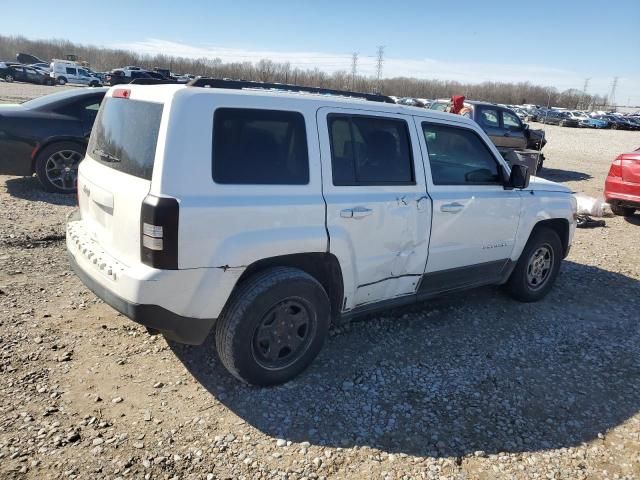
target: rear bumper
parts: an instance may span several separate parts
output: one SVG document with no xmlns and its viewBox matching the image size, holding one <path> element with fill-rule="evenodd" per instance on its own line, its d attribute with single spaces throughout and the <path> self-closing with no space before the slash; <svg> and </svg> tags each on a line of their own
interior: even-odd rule
<svg viewBox="0 0 640 480">
<path fill-rule="evenodd" d="M 233 269 L 204 268 L 175 270 L 161 270 L 152 268 L 140 263 L 129 266 L 123 264 L 105 252 L 86 230 L 76 211 L 68 217 L 66 241 L 70 262 L 74 271 L 86 286 L 109 305 L 132 320 L 153 329 L 159 330 L 169 338 L 182 343 L 199 344 L 204 341 L 219 315 L 242 271 Z"/>
<path fill-rule="evenodd" d="M 99 283 L 82 269 L 78 264 L 74 256 L 69 251 L 69 261 L 74 272 L 87 287 L 97 296 L 117 311 L 134 321 L 149 328 L 158 330 L 168 338 L 177 342 L 194 345 L 198 345 L 204 342 L 215 322 L 215 319 L 198 319 L 181 316 L 157 305 L 138 304 L 126 300 L 117 295 Z"/>
<path fill-rule="evenodd" d="M 630 182 L 626 182 L 619 178 L 615 177 L 608 177 L 605 183 L 604 197 L 606 202 L 612 204 L 618 204 L 622 206 L 627 206 L 636 208 L 640 208 L 640 184 Z"/>
</svg>

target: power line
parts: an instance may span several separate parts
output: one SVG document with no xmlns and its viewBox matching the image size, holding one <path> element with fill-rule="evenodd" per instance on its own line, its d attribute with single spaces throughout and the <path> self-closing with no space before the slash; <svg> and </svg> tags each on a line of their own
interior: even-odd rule
<svg viewBox="0 0 640 480">
<path fill-rule="evenodd" d="M 382 87 L 381 83 L 383 66 L 384 58 L 384 46 L 378 46 L 377 57 L 377 62 L 376 71 L 377 77 L 378 93 L 382 92 Z"/>
</svg>

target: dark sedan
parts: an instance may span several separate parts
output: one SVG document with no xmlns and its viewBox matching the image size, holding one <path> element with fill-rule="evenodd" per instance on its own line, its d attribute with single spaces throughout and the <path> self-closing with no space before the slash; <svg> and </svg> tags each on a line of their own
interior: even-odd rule
<svg viewBox="0 0 640 480">
<path fill-rule="evenodd" d="M 7 82 L 19 81 L 22 82 L 44 85 L 55 85 L 55 80 L 48 75 L 30 66 L 18 65 L 14 64 L 12 65 L 8 65 L 4 68 L 2 68 L 2 78 Z"/>
<path fill-rule="evenodd" d="M 543 124 L 563 126 L 578 126 L 579 122 L 575 120 L 575 124 L 571 124 L 570 120 L 565 112 L 551 109 L 544 112 L 541 117 L 538 121 Z"/>
<path fill-rule="evenodd" d="M 37 98 L 19 105 L 0 105 L 0 175 L 10 175 L 31 176 L 34 172 L 45 189 L 52 192 L 71 193 L 75 191 L 78 165 L 84 156 L 88 139 L 99 108 L 107 88 L 84 88 L 65 91 Z"/>
<path fill-rule="evenodd" d="M 558 124 L 559 126 L 572 127 L 579 127 L 580 125 L 580 119 L 571 115 L 570 113 L 566 112 L 559 112 L 560 118 L 560 120 Z"/>
<path fill-rule="evenodd" d="M 640 129 L 637 125 L 629 121 L 623 117 L 615 115 L 606 115 L 604 116 L 598 117 L 609 122 L 610 128 L 614 129 L 627 130 L 635 130 Z"/>
<path fill-rule="evenodd" d="M 111 72 L 106 74 L 105 81 L 108 85 L 112 86 L 122 84 L 127 84 L 131 82 L 136 79 L 149 79 L 154 78 L 148 72 L 144 71 L 131 70 L 128 75 L 122 70 L 114 70 Z"/>
</svg>

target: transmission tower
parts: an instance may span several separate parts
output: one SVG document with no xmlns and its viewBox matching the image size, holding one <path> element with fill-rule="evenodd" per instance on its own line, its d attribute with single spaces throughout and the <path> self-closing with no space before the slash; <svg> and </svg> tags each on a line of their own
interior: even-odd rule
<svg viewBox="0 0 640 480">
<path fill-rule="evenodd" d="M 615 96 L 618 80 L 619 77 L 614 77 L 612 84 L 608 103 L 615 108 Z"/>
<path fill-rule="evenodd" d="M 382 74 L 384 58 L 384 46 L 378 46 L 377 61 L 377 88 L 379 94 L 382 90 L 381 80 L 382 82 Z"/>
<path fill-rule="evenodd" d="M 587 94 L 588 85 L 591 78 L 585 78 L 584 85 L 581 94 L 579 104 L 580 108 L 584 109 L 583 100 Z"/>
<path fill-rule="evenodd" d="M 351 76 L 351 89 L 353 90 L 357 89 L 355 87 L 357 75 L 358 54 L 359 53 L 355 52 L 352 55 Z"/>
</svg>

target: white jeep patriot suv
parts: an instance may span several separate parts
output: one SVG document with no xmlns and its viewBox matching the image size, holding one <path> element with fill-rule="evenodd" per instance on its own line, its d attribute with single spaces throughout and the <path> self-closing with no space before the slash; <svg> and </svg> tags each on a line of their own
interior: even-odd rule
<svg viewBox="0 0 640 480">
<path fill-rule="evenodd" d="M 320 350 L 331 323 L 365 313 L 427 299 L 446 292 L 489 284 L 503 284 L 516 299 L 527 302 L 542 299 L 551 289 L 575 232 L 576 201 L 565 186 L 531 177 L 523 165 L 508 166 L 482 129 L 474 122 L 457 115 L 393 104 L 388 97 L 279 85 L 198 78 L 189 85 L 132 85 L 111 88 L 102 103 L 78 177 L 79 209 L 68 219 L 67 244 L 73 269 L 85 284 L 107 303 L 131 319 L 180 343 L 201 344 L 214 327 L 217 351 L 223 364 L 236 377 L 251 384 L 266 385 L 286 382 L 307 367 Z"/>
</svg>

